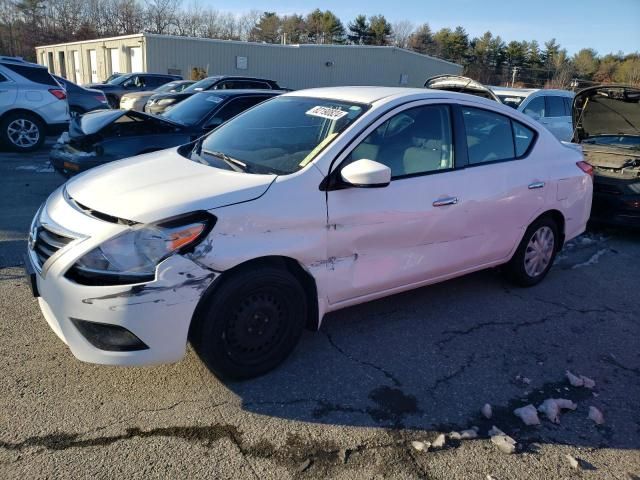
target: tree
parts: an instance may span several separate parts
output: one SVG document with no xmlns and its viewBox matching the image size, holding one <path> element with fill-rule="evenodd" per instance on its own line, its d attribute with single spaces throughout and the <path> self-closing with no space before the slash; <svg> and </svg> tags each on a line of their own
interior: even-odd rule
<svg viewBox="0 0 640 480">
<path fill-rule="evenodd" d="M 419 53 L 430 55 L 435 55 L 437 49 L 432 32 L 428 24 L 425 23 L 416 29 L 409 38 L 408 43 L 409 48 Z"/>
<path fill-rule="evenodd" d="M 640 86 L 640 55 L 636 54 L 630 55 L 621 63 L 614 76 L 615 82 L 630 84 Z"/>
<path fill-rule="evenodd" d="M 309 42 L 319 44 L 325 44 L 344 43 L 345 30 L 343 25 L 339 18 L 332 12 L 328 10 L 324 12 L 318 9 L 309 13 L 306 19 L 306 29 Z"/>
<path fill-rule="evenodd" d="M 391 26 L 383 15 L 374 15 L 369 18 L 369 44 L 379 46 L 388 45 L 392 31 Z"/>
<path fill-rule="evenodd" d="M 279 16 L 274 12 L 264 12 L 255 26 L 252 31 L 252 37 L 255 41 L 267 43 L 279 43 L 280 39 L 280 24 L 281 22 Z"/>
<path fill-rule="evenodd" d="M 348 38 L 351 43 L 361 45 L 365 44 L 369 44 L 370 38 L 370 26 L 365 15 L 358 15 L 354 20 L 354 21 L 348 24 L 348 29 L 351 33 L 348 34 Z"/>
<path fill-rule="evenodd" d="M 393 44 L 400 48 L 409 48 L 409 41 L 411 36 L 415 29 L 415 27 L 413 23 L 407 20 L 401 20 L 393 23 L 392 27 L 393 37 Z"/>
<path fill-rule="evenodd" d="M 163 34 L 168 33 L 168 28 L 172 25 L 176 25 L 177 21 L 176 14 L 180 6 L 181 0 L 146 0 L 146 4 L 147 30 L 152 33 Z"/>
<path fill-rule="evenodd" d="M 576 53 L 573 58 L 573 63 L 577 74 L 580 78 L 591 79 L 598 68 L 598 63 L 597 54 L 594 49 L 586 48 Z"/>
<path fill-rule="evenodd" d="M 306 37 L 305 33 L 306 27 L 306 23 L 303 17 L 297 14 L 291 14 L 293 15 L 284 16 L 281 20 L 281 32 L 283 39 L 286 43 L 293 43 L 297 44 L 306 42 Z"/>
</svg>

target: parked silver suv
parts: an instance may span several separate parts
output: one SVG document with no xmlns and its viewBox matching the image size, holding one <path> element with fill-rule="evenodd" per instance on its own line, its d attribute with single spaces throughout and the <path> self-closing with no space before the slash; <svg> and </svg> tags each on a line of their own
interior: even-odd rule
<svg viewBox="0 0 640 480">
<path fill-rule="evenodd" d="M 47 134 L 57 134 L 67 129 L 70 118 L 66 92 L 49 73 L 46 68 L 36 64 L 30 63 L 18 58 L 0 56 L 0 142 L 15 151 L 26 152 L 35 150 L 41 146 Z"/>
</svg>

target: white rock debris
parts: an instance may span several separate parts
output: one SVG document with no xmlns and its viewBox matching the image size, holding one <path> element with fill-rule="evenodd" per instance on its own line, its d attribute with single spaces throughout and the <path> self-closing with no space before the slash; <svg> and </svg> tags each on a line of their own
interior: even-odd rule
<svg viewBox="0 0 640 480">
<path fill-rule="evenodd" d="M 448 434 L 448 437 L 453 440 L 458 440 L 462 439 L 462 437 L 460 433 L 456 431 L 453 431 Z"/>
<path fill-rule="evenodd" d="M 487 474 L 485 478 L 487 480 L 497 480 L 496 477 L 491 476 L 493 475 Z"/>
<path fill-rule="evenodd" d="M 430 448 L 431 444 L 430 442 L 418 441 L 413 441 L 412 440 L 411 445 L 415 450 L 420 451 L 426 451 Z"/>
<path fill-rule="evenodd" d="M 539 425 L 540 423 L 536 408 L 530 404 L 523 407 L 514 410 L 514 414 L 520 418 L 526 425 Z"/>
<path fill-rule="evenodd" d="M 571 371 L 567 370 L 566 372 L 566 376 L 572 386 L 577 387 L 584 387 L 589 389 L 593 389 L 596 384 L 594 380 L 588 377 L 581 375 L 578 376 L 573 374 Z"/>
<path fill-rule="evenodd" d="M 559 424 L 560 422 L 560 414 L 562 409 L 569 409 L 574 410 L 578 407 L 575 403 L 570 400 L 564 399 L 555 399 L 551 398 L 545 400 L 538 408 L 538 410 L 546 415 L 548 419 L 554 423 Z"/>
<path fill-rule="evenodd" d="M 69 133 L 67 132 L 63 132 L 57 140 L 56 143 L 60 144 L 64 144 L 69 143 L 70 139 Z"/>
<path fill-rule="evenodd" d="M 573 265 L 571 269 L 575 269 L 587 266 L 595 265 L 599 262 L 599 258 L 608 252 L 609 250 L 608 248 L 604 248 L 599 250 L 590 257 L 587 261 Z"/>
<path fill-rule="evenodd" d="M 599 409 L 594 406 L 590 406 L 589 411 L 588 418 L 593 421 L 598 425 L 601 425 L 605 423 L 603 414 L 602 413 Z"/>
<path fill-rule="evenodd" d="M 528 385 L 531 383 L 531 379 L 528 378 L 519 374 L 515 377 L 516 380 Z"/>
<path fill-rule="evenodd" d="M 566 454 L 565 457 L 568 461 L 570 465 L 573 469 L 578 469 L 579 464 L 577 459 L 571 455 L 570 454 Z"/>
<path fill-rule="evenodd" d="M 506 435 L 505 433 L 494 425 L 488 432 L 488 435 L 491 437 L 499 435 Z"/>
<path fill-rule="evenodd" d="M 431 444 L 432 447 L 437 448 L 441 448 L 445 445 L 446 441 L 446 438 L 444 434 L 439 434 L 436 438 Z"/>
<path fill-rule="evenodd" d="M 469 430 L 464 430 L 460 433 L 461 439 L 474 439 L 478 437 L 478 433 L 473 429 L 467 429 Z"/>
<path fill-rule="evenodd" d="M 492 415 L 492 407 L 490 404 L 486 403 L 481 409 L 481 412 L 484 417 L 488 419 L 491 419 Z"/>
<path fill-rule="evenodd" d="M 491 442 L 496 445 L 501 452 L 509 454 L 514 453 L 516 446 L 516 441 L 512 438 L 506 435 L 503 434 L 491 436 Z"/>
</svg>

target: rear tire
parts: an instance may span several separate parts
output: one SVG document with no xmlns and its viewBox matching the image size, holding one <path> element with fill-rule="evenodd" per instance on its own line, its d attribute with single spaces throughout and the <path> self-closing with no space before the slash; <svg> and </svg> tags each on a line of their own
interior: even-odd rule
<svg viewBox="0 0 640 480">
<path fill-rule="evenodd" d="M 34 151 L 40 148 L 45 140 L 45 125 L 40 118 L 27 112 L 15 112 L 5 116 L 0 123 L 0 143 L 4 144 L 13 151 L 25 153 Z"/>
<path fill-rule="evenodd" d="M 527 287 L 534 286 L 543 280 L 553 264 L 559 245 L 560 238 L 558 225 L 551 217 L 543 216 L 531 224 L 526 231 L 513 257 L 505 266 L 505 273 L 512 282 L 520 286 Z"/>
<path fill-rule="evenodd" d="M 246 269 L 233 274 L 214 290 L 194 319 L 189 335 L 193 347 L 210 370 L 221 378 L 246 379 L 261 375 L 273 369 L 286 359 L 296 346 L 306 324 L 307 304 L 305 291 L 295 277 L 285 270 L 272 267 L 260 267 L 250 270 Z"/>
</svg>

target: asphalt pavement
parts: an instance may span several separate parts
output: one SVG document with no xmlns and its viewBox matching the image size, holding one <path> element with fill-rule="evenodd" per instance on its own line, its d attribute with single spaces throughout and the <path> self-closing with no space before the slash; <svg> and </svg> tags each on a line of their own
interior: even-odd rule
<svg viewBox="0 0 640 480">
<path fill-rule="evenodd" d="M 566 246 L 544 283 L 526 290 L 509 285 L 497 270 L 489 270 L 327 315 L 320 332 L 307 332 L 292 357 L 274 372 L 248 382 L 222 383 L 208 371 L 191 349 L 181 363 L 147 368 L 106 367 L 78 362 L 45 323 L 23 275 L 22 258 L 31 217 L 50 192 L 64 181 L 48 166 L 46 148 L 32 156 L 0 152 L 0 479 L 74 478 L 189 479 L 387 478 L 470 479 L 543 479 L 568 478 L 640 480 L 640 232 L 605 229 L 591 230 Z M 547 398 L 566 398 L 576 403 L 576 410 L 564 410 L 557 425 L 540 413 L 541 425 L 527 427 L 512 411 L 527 404 L 539 405 Z M 517 442 L 514 454 L 502 453 L 487 435 L 494 424 Z M 572 387 L 565 378 L 565 370 L 594 379 L 596 388 Z M 434 442 L 440 433 L 447 434 L 444 446 L 417 451 L 411 441 Z M 604 424 L 598 425 L 588 417 L 591 405 L 603 412 Z M 479 437 L 459 440 L 455 434 L 474 428 Z M 493 417 L 487 420 L 479 411 L 486 402 L 492 405 Z"/>
</svg>

